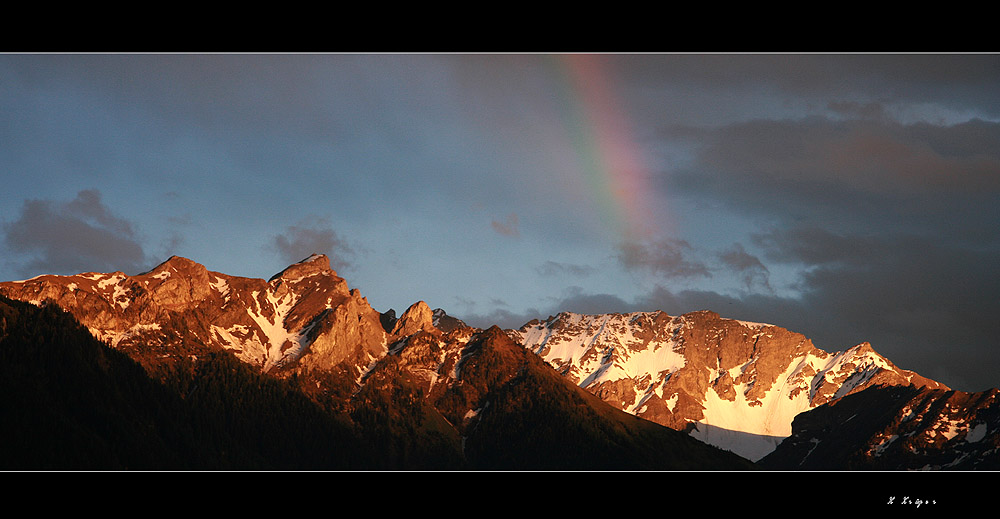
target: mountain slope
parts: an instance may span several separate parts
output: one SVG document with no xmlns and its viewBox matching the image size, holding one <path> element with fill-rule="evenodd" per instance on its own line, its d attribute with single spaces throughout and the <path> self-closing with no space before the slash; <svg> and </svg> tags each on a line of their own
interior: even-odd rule
<svg viewBox="0 0 1000 519">
<path fill-rule="evenodd" d="M 974 393 L 907 386 L 885 386 L 867 389 L 797 416 L 793 424 L 793 434 L 759 462 L 763 468 L 774 470 L 998 470 L 1000 463 L 1000 389 Z"/>
<path fill-rule="evenodd" d="M 0 283 L 0 294 L 32 303 L 38 320 L 75 317 L 90 334 L 142 365 L 124 384 L 154 384 L 170 412 L 139 410 L 137 419 L 172 438 L 152 458 L 176 458 L 180 466 L 201 468 L 572 469 L 742 470 L 752 459 L 769 468 L 983 468 L 996 466 L 994 393 L 964 394 L 895 366 L 864 343 L 834 354 L 817 349 L 806 337 L 777 326 L 727 319 L 707 310 L 673 317 L 662 312 L 591 315 L 564 313 L 511 330 L 476 329 L 419 300 L 397 318 L 394 311 L 379 313 L 330 268 L 326 256 L 313 255 L 266 280 L 229 276 L 176 256 L 141 275 L 87 273 Z M 62 386 L 38 382 L 51 379 L 44 350 L 15 347 L 10 351 L 33 351 L 40 371 L 24 377 L 25 363 L 12 362 L 7 391 L 23 399 L 5 412 L 37 428 L 76 414 L 62 407 L 45 419 L 23 414 L 32 394 L 63 399 Z M 106 365 L 105 354 L 91 354 L 71 369 L 87 373 Z M 177 428 L 145 417 L 168 414 Z M 173 456 L 170 449 L 190 450 L 191 456 Z M 113 390 L 105 402 L 121 402 Z M 87 383 L 72 390 L 87 395 Z M 122 410 L 143 404 L 120 403 Z M 99 433 L 76 435 L 97 440 Z"/>
<path fill-rule="evenodd" d="M 353 401 L 355 417 L 362 421 L 380 419 L 393 424 L 392 428 L 419 431 L 424 445 L 433 444 L 443 453 L 447 444 L 460 451 L 468 469 L 488 470 L 753 470 L 751 462 L 696 440 L 684 434 L 618 411 L 555 373 L 536 356 L 528 352 L 497 327 L 481 331 L 459 327 L 446 334 L 439 331 L 422 331 L 399 342 L 373 368 Z M 397 433 L 394 438 L 407 437 Z"/>
<path fill-rule="evenodd" d="M 96 339 L 70 315 L 54 305 L 36 306 L 0 297 L 0 391 L 4 396 L 0 401 L 0 470 L 178 470 L 357 469 L 386 467 L 375 451 L 370 451 L 348 419 L 324 411 L 280 380 L 259 375 L 225 351 L 195 362 L 183 360 L 166 383 L 152 379 L 138 363 Z"/>
<path fill-rule="evenodd" d="M 865 343 L 835 354 L 816 349 L 806 337 L 777 326 L 722 318 L 714 312 L 702 311 L 673 317 L 662 312 L 641 312 L 625 314 L 586 315 L 564 312 L 543 321 L 533 321 L 509 334 L 547 362 L 567 378 L 621 410 L 674 429 L 687 431 L 693 436 L 756 461 L 772 451 L 781 440 L 791 434 L 791 422 L 797 414 L 874 385 L 909 385 L 945 389 L 943 385 L 895 366 Z"/>
<path fill-rule="evenodd" d="M 314 255 L 289 267 L 269 280 L 238 277 L 209 271 L 204 266 L 185 258 L 174 256 L 150 271 L 134 276 L 121 273 L 84 273 L 72 276 L 43 275 L 29 280 L 0 283 L 0 293 L 14 299 L 36 303 L 53 302 L 73 313 L 97 337 L 141 360 L 146 365 L 220 348 L 233 353 L 241 360 L 267 373 L 295 363 L 322 369 L 331 367 L 348 358 L 363 358 L 370 361 L 384 354 L 387 335 L 382 327 L 379 313 L 372 309 L 356 289 L 352 289 L 331 269 L 326 256 Z M 195 349 L 187 352 L 185 345 Z"/>
<path fill-rule="evenodd" d="M 599 399 L 564 380 L 494 328 L 493 347 L 517 351 L 523 355 L 523 368 L 498 391 L 492 392 L 478 415 L 478 421 L 469 435 L 467 454 L 482 466 L 510 469 L 524 466 L 545 470 L 739 470 L 752 468 L 749 462 L 672 430 L 603 405 Z M 512 457 L 501 447 L 512 444 L 519 445 Z M 517 421 L 508 420 L 510 416 L 520 417 Z"/>
<path fill-rule="evenodd" d="M 176 420 L 209 437 L 202 445 L 216 457 L 192 466 L 252 469 L 353 468 L 402 469 L 713 469 L 738 470 L 754 468 L 747 460 L 697 441 L 684 434 L 612 409 L 559 375 L 499 329 L 476 330 L 418 301 L 399 318 L 376 312 L 330 268 L 326 257 L 313 255 L 265 281 L 217 274 L 188 259 L 173 257 L 151 271 L 137 275 L 85 273 L 73 276 L 41 276 L 25 281 L 0 283 L 0 292 L 51 309 L 63 306 L 96 337 L 141 363 L 150 376 L 183 403 L 187 418 Z"/>
</svg>

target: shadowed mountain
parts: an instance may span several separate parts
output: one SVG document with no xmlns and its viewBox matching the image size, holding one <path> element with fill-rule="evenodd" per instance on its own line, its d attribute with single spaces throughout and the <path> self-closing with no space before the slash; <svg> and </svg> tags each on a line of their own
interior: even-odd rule
<svg viewBox="0 0 1000 519">
<path fill-rule="evenodd" d="M 974 393 L 902 386 L 884 386 L 870 388 L 798 415 L 793 422 L 793 434 L 778 446 L 776 450 L 758 462 L 762 468 L 773 470 L 1000 470 L 1000 389 Z"/>
<path fill-rule="evenodd" d="M 619 411 L 566 380 L 496 327 L 481 332 L 469 329 L 440 332 L 421 332 L 400 342 L 371 371 L 354 400 L 356 419 L 366 422 L 379 419 L 398 429 L 419 430 L 425 439 L 460 448 L 469 469 L 490 470 L 745 470 L 755 468 L 749 461 L 696 440 L 687 435 Z M 416 405 L 399 406 L 399 402 L 420 402 Z M 395 433 L 394 439 L 407 436 Z M 416 415 L 405 413 L 420 410 Z"/>
</svg>

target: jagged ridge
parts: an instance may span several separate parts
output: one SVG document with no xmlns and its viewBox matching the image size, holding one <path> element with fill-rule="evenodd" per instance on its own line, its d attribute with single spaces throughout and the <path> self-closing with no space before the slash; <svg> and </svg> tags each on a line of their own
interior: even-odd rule
<svg viewBox="0 0 1000 519">
<path fill-rule="evenodd" d="M 640 312 L 624 314 L 585 315 L 565 312 L 541 321 L 532 321 L 511 334 L 565 376 L 620 409 L 655 422 L 689 433 L 709 443 L 729 449 L 751 459 L 760 459 L 791 433 L 791 421 L 797 414 L 874 385 L 914 385 L 946 389 L 943 385 L 894 366 L 866 343 L 832 354 L 816 348 L 806 337 L 774 325 L 726 319 L 711 311 L 701 311 L 673 317 L 662 312 Z"/>
<path fill-rule="evenodd" d="M 327 256 L 313 255 L 301 262 L 292 265 L 268 280 L 232 276 L 207 270 L 204 266 L 189 259 L 174 256 L 151 270 L 137 275 L 89 273 L 67 276 L 44 275 L 24 281 L 0 283 L 0 293 L 12 298 L 36 303 L 53 302 L 70 311 L 99 338 L 125 351 L 156 343 L 177 347 L 187 339 L 231 351 L 240 359 L 267 372 L 293 364 L 308 355 L 307 364 L 320 368 L 332 366 L 352 355 L 375 358 L 384 354 L 387 340 L 378 314 L 356 289 L 349 289 L 346 282 L 331 269 Z M 166 348 L 161 354 L 169 356 L 175 353 Z"/>
<path fill-rule="evenodd" d="M 748 461 L 703 444 L 683 434 L 614 410 L 558 375 L 496 327 L 478 331 L 419 300 L 397 320 L 392 312 L 378 314 L 332 270 L 324 256 L 314 255 L 265 280 L 222 275 L 186 258 L 173 257 L 150 271 L 138 275 L 85 273 L 73 276 L 40 276 L 27 281 L 0 283 L 0 293 L 46 306 L 53 302 L 73 313 L 94 335 L 135 358 L 163 380 L 179 375 L 195 391 L 202 359 L 218 359 L 217 352 L 228 352 L 264 373 L 294 381 L 302 391 L 331 412 L 348 414 L 367 440 L 387 459 L 385 466 L 400 468 L 748 469 L 753 467 Z M 511 437 L 512 426 L 522 432 Z"/>
<path fill-rule="evenodd" d="M 434 431 L 462 430 L 464 423 L 482 411 L 469 400 L 473 384 L 462 382 L 462 367 L 471 357 L 465 343 L 480 332 L 418 300 L 397 319 L 393 310 L 381 314 L 331 269 L 327 256 L 313 255 L 266 280 L 231 276 L 211 271 L 189 259 L 174 256 L 153 269 L 137 275 L 84 273 L 73 276 L 39 276 L 30 280 L 0 283 L 0 294 L 41 305 L 51 301 L 72 312 L 95 335 L 150 367 L 222 349 L 265 373 L 298 377 L 311 396 L 331 408 L 356 410 L 375 387 L 396 388 L 401 379 L 427 403 L 426 416 L 438 415 L 442 425 Z M 505 332 L 507 336 L 548 363 L 567 380 L 621 410 L 755 460 L 764 457 L 790 432 L 795 415 L 876 385 L 894 385 L 949 389 L 942 385 L 895 366 L 865 343 L 832 354 L 815 348 L 806 337 L 777 326 L 723 318 L 705 310 L 674 317 L 661 312 L 594 315 L 564 313 Z M 446 388 L 453 392 L 445 399 L 439 392 Z M 456 382 L 464 389 L 454 394 Z"/>
</svg>

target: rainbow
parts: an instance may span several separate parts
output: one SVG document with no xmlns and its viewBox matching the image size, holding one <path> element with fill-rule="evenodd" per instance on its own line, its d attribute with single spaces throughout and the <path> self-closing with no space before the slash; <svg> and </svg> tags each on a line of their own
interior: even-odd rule
<svg viewBox="0 0 1000 519">
<path fill-rule="evenodd" d="M 632 129 L 613 84 L 602 55 L 584 54 L 564 54 L 551 56 L 553 68 L 557 75 L 558 89 L 567 94 L 560 96 L 559 115 L 575 156 L 575 167 L 590 201 L 598 212 L 598 218 L 627 241 L 647 238 L 659 232 L 660 223 L 648 200 L 652 192 L 649 185 L 648 161 L 634 139 Z"/>
</svg>

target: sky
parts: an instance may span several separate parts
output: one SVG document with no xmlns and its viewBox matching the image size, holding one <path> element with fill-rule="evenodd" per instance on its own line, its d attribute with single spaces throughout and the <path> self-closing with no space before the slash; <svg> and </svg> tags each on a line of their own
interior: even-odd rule
<svg viewBox="0 0 1000 519">
<path fill-rule="evenodd" d="M 0 280 L 26 279 L 44 273 L 145 272 L 174 254 L 190 258 L 219 273 L 265 279 L 315 252 L 329 255 L 333 268 L 377 310 L 401 312 L 420 299 L 475 326 L 514 327 L 564 311 L 594 313 L 662 310 L 673 315 L 705 309 L 736 319 L 775 324 L 806 335 L 819 348 L 833 353 L 866 341 L 897 365 L 967 392 L 1000 386 L 1000 54 L 734 53 L 545 54 L 541 53 L 226 53 L 0 54 Z"/>
</svg>

